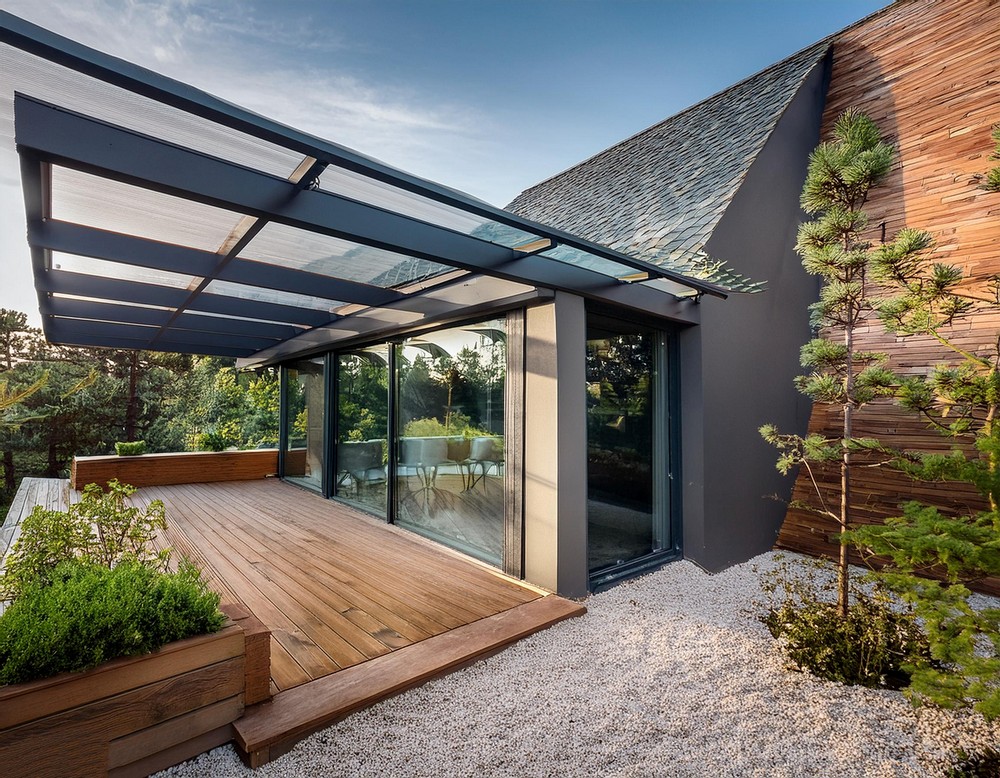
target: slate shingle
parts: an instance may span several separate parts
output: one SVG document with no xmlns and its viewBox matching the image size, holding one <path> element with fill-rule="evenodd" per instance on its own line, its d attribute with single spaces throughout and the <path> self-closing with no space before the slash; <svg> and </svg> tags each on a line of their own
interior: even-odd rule
<svg viewBox="0 0 1000 778">
<path fill-rule="evenodd" d="M 520 194 L 506 209 L 522 216 L 570 232 L 621 252 L 684 272 L 697 258 L 760 150 L 807 76 L 826 54 L 829 42 L 825 40 L 661 122 Z"/>
</svg>

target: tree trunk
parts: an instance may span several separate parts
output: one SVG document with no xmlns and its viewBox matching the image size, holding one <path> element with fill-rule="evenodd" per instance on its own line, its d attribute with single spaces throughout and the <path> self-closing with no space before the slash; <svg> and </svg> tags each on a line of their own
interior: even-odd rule
<svg viewBox="0 0 1000 778">
<path fill-rule="evenodd" d="M 838 590 L 837 611 L 839 616 L 843 618 L 847 616 L 849 604 L 849 582 L 848 549 L 842 538 L 849 526 L 850 504 L 850 478 L 851 456 L 850 444 L 853 426 L 853 408 L 852 403 L 854 384 L 853 351 L 853 325 L 849 321 L 845 328 L 845 344 L 847 348 L 845 386 L 845 397 L 843 423 L 841 474 L 840 537 L 840 544 L 838 564 Z"/>
<path fill-rule="evenodd" d="M 59 462 L 57 446 L 53 443 L 49 443 L 48 450 L 47 467 L 46 476 L 52 478 L 58 478 L 60 475 L 60 462 Z"/>
<path fill-rule="evenodd" d="M 13 496 L 17 484 L 15 475 L 13 451 L 9 450 L 3 451 L 2 462 L 4 470 L 4 485 L 6 490 Z"/>
<path fill-rule="evenodd" d="M 139 366 L 139 356 L 137 351 L 133 351 L 130 356 L 129 363 L 129 380 L 128 397 L 126 407 L 125 432 L 125 441 L 132 442 L 137 439 L 138 404 L 137 389 Z"/>
</svg>

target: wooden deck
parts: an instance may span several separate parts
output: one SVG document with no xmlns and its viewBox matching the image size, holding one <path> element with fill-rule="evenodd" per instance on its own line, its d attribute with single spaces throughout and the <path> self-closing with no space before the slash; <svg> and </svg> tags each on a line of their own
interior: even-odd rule
<svg viewBox="0 0 1000 778">
<path fill-rule="evenodd" d="M 275 699 L 250 709 L 236 727 L 236 740 L 248 762 L 256 766 L 274 758 L 307 734 L 374 702 L 496 651 L 526 635 L 586 611 L 583 606 L 529 587 L 477 562 L 345 506 L 277 480 L 266 480 L 146 487 L 138 491 L 135 501 L 164 500 L 169 527 L 162 541 L 196 562 L 225 602 L 241 604 L 271 630 L 271 689 Z"/>
</svg>

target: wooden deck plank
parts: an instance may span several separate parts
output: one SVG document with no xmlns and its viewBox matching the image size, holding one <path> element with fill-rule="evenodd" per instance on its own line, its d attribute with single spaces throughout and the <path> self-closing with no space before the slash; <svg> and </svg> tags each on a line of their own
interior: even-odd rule
<svg viewBox="0 0 1000 778">
<path fill-rule="evenodd" d="M 432 637 L 539 598 L 541 593 L 424 539 L 386 525 L 351 508 L 279 481 L 257 481 L 144 487 L 136 494 L 136 500 L 162 499 L 167 506 L 168 530 L 164 541 L 191 555 L 226 601 L 241 603 L 272 631 L 272 681 L 275 692 L 284 693 L 303 684 L 412 646 Z"/>
<path fill-rule="evenodd" d="M 310 586 L 325 590 L 325 599 L 332 601 L 331 610 L 337 614 L 334 618 L 338 618 L 342 611 L 352 607 L 350 602 L 331 597 L 334 589 L 344 586 L 344 582 L 326 574 L 334 568 L 315 553 L 318 538 L 308 537 L 305 542 L 292 548 L 290 536 L 295 533 L 285 525 L 277 529 L 272 521 L 270 526 L 257 531 L 270 532 L 274 542 L 267 551 L 268 555 L 283 561 L 286 567 L 270 568 L 276 577 L 283 576 L 286 569 L 302 570 L 307 578 L 315 579 Z M 219 523 L 235 534 L 241 530 L 248 532 L 254 529 L 252 511 L 244 511 L 241 515 L 238 525 L 231 525 L 223 515 L 218 517 Z M 435 623 L 431 632 L 421 630 L 413 639 L 420 639 L 439 632 L 447 627 Z M 392 629 L 385 624 L 381 624 L 378 629 Z M 383 608 L 384 613 L 389 614 L 393 612 Z M 407 632 L 413 633 L 412 629 L 407 630 L 400 624 Z"/>
<path fill-rule="evenodd" d="M 355 591 L 356 581 L 344 580 L 343 571 L 351 552 L 337 547 L 336 542 L 326 542 L 326 538 L 302 531 L 285 523 L 279 527 L 265 517 L 256 516 L 254 510 L 242 513 L 237 526 L 231 523 L 223 516 L 217 517 L 220 524 L 234 530 L 253 531 L 254 538 L 268 549 L 268 556 L 282 559 L 291 566 L 296 566 L 307 560 L 310 577 L 320 581 L 330 589 L 347 593 Z M 420 638 L 439 632 L 448 626 L 436 620 L 421 630 Z M 392 596 L 387 594 L 383 586 L 377 593 L 380 600 L 388 599 L 391 610 L 383 610 L 386 616 L 400 611 L 394 605 Z M 345 600 L 344 608 L 363 607 L 359 603 Z M 402 625 L 385 623 L 385 627 L 399 630 Z M 323 557 L 336 557 L 336 564 Z M 316 553 L 319 547 L 324 553 Z"/>
<path fill-rule="evenodd" d="M 183 529 L 197 544 L 210 565 L 236 589 L 247 608 L 271 629 L 273 639 L 283 646 L 305 672 L 306 680 L 322 676 L 341 668 L 332 656 L 344 648 L 344 641 L 272 580 L 262 574 L 255 564 L 260 559 L 256 555 L 240 556 L 228 538 L 221 537 L 201 525 L 198 520 L 200 506 L 188 504 Z M 280 688 L 289 688 L 292 684 L 290 678 L 275 678 Z M 172 504 L 180 505 L 179 500 Z"/>
<path fill-rule="evenodd" d="M 313 556 L 312 562 L 331 577 L 331 582 L 347 591 L 368 591 L 378 600 L 387 600 L 420 615 L 420 625 L 432 635 L 488 613 L 464 607 L 457 601 L 429 588 L 425 583 L 415 588 L 411 586 L 412 580 L 402 576 L 397 565 L 387 565 L 363 558 L 371 550 L 354 548 L 330 538 L 287 525 L 282 528 L 281 536 L 273 538 L 279 546 L 294 545 L 297 555 Z M 316 558 L 313 549 L 320 543 L 337 559 L 336 564 L 329 564 L 321 558 Z M 392 555 L 399 560 L 400 553 Z M 246 521 L 253 521 L 253 517 L 248 517 Z"/>
<path fill-rule="evenodd" d="M 563 618 L 582 613 L 585 608 L 520 583 L 483 564 L 343 505 L 275 480 L 142 487 L 133 499 L 138 504 L 161 498 L 167 507 L 168 529 L 156 538 L 157 547 L 170 546 L 194 560 L 223 599 L 254 615 L 271 633 L 271 692 L 279 702 L 260 705 L 280 714 L 276 720 L 257 713 L 245 725 L 256 760 L 267 760 L 302 737 L 303 733 L 436 675 L 455 669 Z M 67 492 L 63 481 L 60 490 L 29 483 L 23 502 L 55 506 L 79 499 L 79 492 Z"/>
<path fill-rule="evenodd" d="M 308 734 L 337 721 L 349 714 L 497 651 L 526 636 L 566 619 L 586 613 L 586 608 L 579 604 L 551 595 L 472 623 L 290 691 L 279 694 L 273 700 L 250 709 L 235 725 L 238 746 L 249 756 L 251 766 L 258 766 L 285 751 Z"/>
<path fill-rule="evenodd" d="M 458 558 L 460 564 L 455 564 L 449 556 L 450 552 L 427 554 L 427 541 L 409 533 L 397 532 L 387 536 L 385 524 L 307 492 L 299 503 L 288 508 L 287 521 L 303 533 L 308 543 L 321 539 L 328 541 L 334 549 L 341 550 L 346 564 L 352 565 L 352 571 L 372 574 L 380 581 L 390 577 L 404 584 L 416 579 L 426 582 L 432 590 L 455 588 L 457 582 L 469 595 L 460 601 L 465 610 L 454 615 L 467 619 L 469 610 L 478 615 L 487 615 L 492 608 L 509 607 L 512 601 L 523 602 L 533 598 L 534 594 L 510 579 L 500 578 L 464 557 Z M 326 527 L 317 522 L 317 505 L 339 512 L 338 524 L 349 530 L 332 537 Z M 393 565 L 387 569 L 373 564 L 373 546 L 390 543 L 400 552 L 393 555 Z M 451 597 L 439 597 L 441 606 L 454 608 L 457 602 Z M 281 510 L 281 505 L 268 505 L 271 510 Z"/>
<path fill-rule="evenodd" d="M 306 587 L 301 580 L 310 576 L 298 563 L 280 567 L 272 562 L 269 554 L 259 554 L 245 536 L 232 534 L 226 538 L 226 545 L 248 563 L 265 581 L 267 590 L 273 593 L 280 592 L 298 603 L 310 602 L 309 612 L 334 634 L 339 639 L 331 652 L 330 648 L 323 647 L 340 666 L 347 666 L 384 653 L 389 649 L 370 634 L 343 616 L 341 611 L 330 604 L 331 593 L 321 587 Z M 203 532 L 209 531 L 210 527 L 202 527 Z"/>
<path fill-rule="evenodd" d="M 319 515 L 336 519 L 341 530 L 337 536 L 291 521 L 284 521 L 278 531 L 268 520 L 248 510 L 241 515 L 240 525 L 256 525 L 261 533 L 269 533 L 273 541 L 271 551 L 278 554 L 292 546 L 297 560 L 304 556 L 317 568 L 331 577 L 330 583 L 346 594 L 365 590 L 376 601 L 387 601 L 394 612 L 407 608 L 412 616 L 428 616 L 432 621 L 420 618 L 420 626 L 428 632 L 434 634 L 514 604 L 521 599 L 495 602 L 492 610 L 479 605 L 461 607 L 458 598 L 447 593 L 456 589 L 454 579 L 438 585 L 432 573 L 405 565 L 405 558 L 417 552 L 407 545 L 410 539 L 387 535 L 385 525 L 357 525 L 358 518 L 353 511 L 306 493 L 303 497 L 313 502 L 305 508 L 319 509 Z M 377 540 L 358 544 L 350 540 L 357 535 L 369 537 L 378 532 Z M 431 565 L 437 563 L 436 555 L 428 555 L 425 548 L 416 547 L 420 554 Z M 284 518 L 289 519 L 295 512 L 294 506 L 285 508 Z M 282 505 L 269 505 L 272 512 L 281 511 Z M 322 547 L 326 553 L 320 556 L 315 553 L 316 547 Z M 409 570 L 409 576 L 403 575 L 400 570 Z M 461 598 L 463 604 L 472 596 Z M 398 625 L 388 625 L 400 632 Z M 421 582 L 414 588 L 413 580 Z"/>
</svg>

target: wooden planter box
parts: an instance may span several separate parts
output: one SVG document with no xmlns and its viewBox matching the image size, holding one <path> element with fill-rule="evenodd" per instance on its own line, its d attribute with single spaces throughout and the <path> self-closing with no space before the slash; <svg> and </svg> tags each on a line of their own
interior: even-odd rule
<svg viewBox="0 0 1000 778">
<path fill-rule="evenodd" d="M 233 619 L 220 632 L 175 642 L 147 655 L 115 660 L 85 672 L 69 673 L 33 682 L 0 687 L 0 772 L 5 778 L 59 776 L 143 776 L 181 762 L 233 739 L 232 723 L 243 715 L 244 707 L 269 698 L 269 632 L 244 611 L 232 610 Z"/>
<path fill-rule="evenodd" d="M 90 483 L 105 484 L 113 478 L 136 487 L 258 479 L 277 474 L 278 456 L 277 449 L 256 449 L 243 451 L 166 453 L 131 456 L 104 456 L 76 457 L 72 460 L 70 485 L 72 489 L 80 489 Z"/>
</svg>

